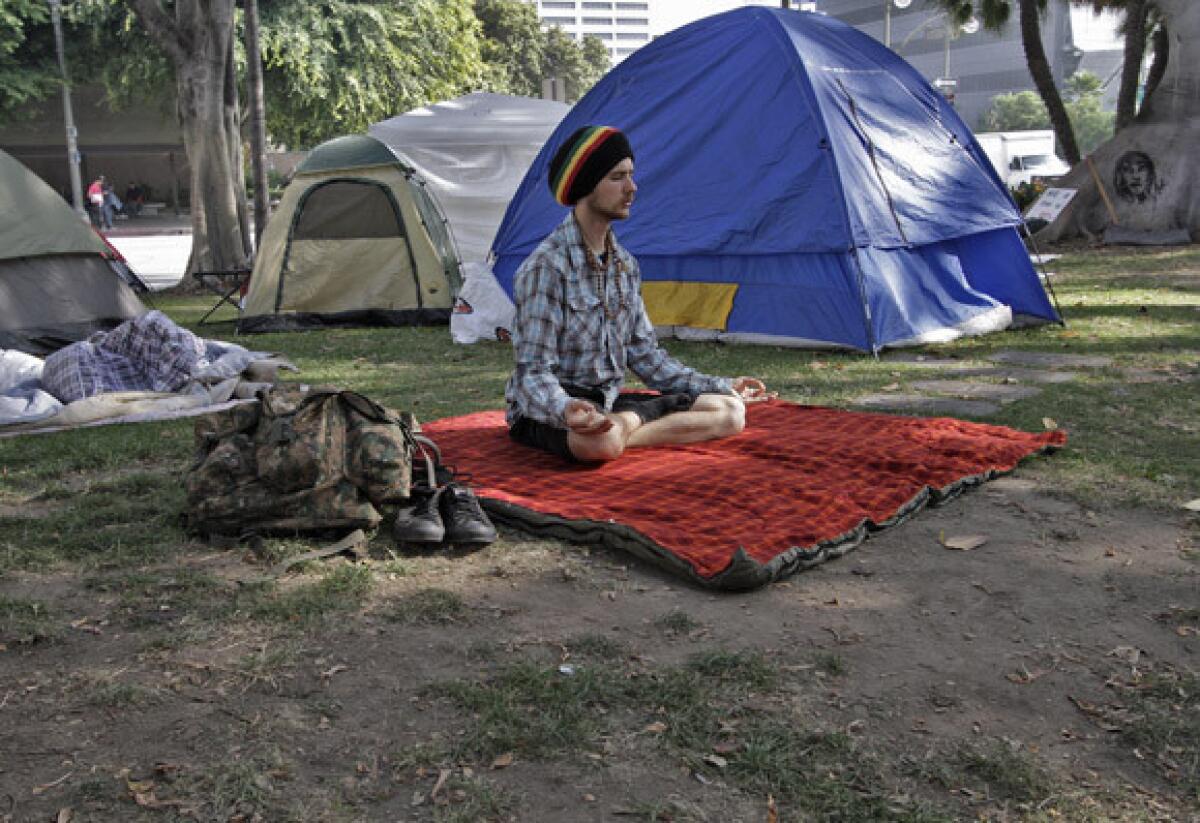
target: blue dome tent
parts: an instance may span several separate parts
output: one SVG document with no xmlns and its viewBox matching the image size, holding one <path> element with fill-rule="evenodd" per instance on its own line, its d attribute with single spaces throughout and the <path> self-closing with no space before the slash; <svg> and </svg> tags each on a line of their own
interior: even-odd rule
<svg viewBox="0 0 1200 823">
<path fill-rule="evenodd" d="M 694 22 L 651 42 L 611 71 L 568 113 L 538 155 L 510 203 L 493 244 L 495 275 L 510 294 L 515 270 L 567 213 L 552 198 L 546 182 L 549 161 L 562 141 L 582 124 L 613 125 L 629 134 L 639 189 L 630 219 L 615 226 L 620 240 L 641 262 L 645 302 L 655 324 L 689 337 L 703 336 L 786 345 L 841 346 L 867 351 L 997 330 L 1011 323 L 1058 320 L 1018 235 L 1022 217 L 970 132 L 946 100 L 901 58 L 868 36 L 821 14 L 748 6 Z"/>
</svg>

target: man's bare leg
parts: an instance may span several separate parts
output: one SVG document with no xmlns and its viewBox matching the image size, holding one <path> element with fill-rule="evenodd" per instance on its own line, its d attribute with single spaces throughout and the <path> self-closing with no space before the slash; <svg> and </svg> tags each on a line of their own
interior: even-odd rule
<svg viewBox="0 0 1200 823">
<path fill-rule="evenodd" d="M 698 396 L 689 411 L 673 413 L 646 424 L 633 412 L 610 413 L 606 416 L 615 424 L 607 431 L 596 434 L 570 433 L 568 442 L 573 455 L 584 461 L 609 461 L 617 458 L 628 448 L 693 443 L 735 435 L 745 428 L 745 405 L 739 398 L 730 395 L 703 394 Z"/>
<path fill-rule="evenodd" d="M 671 414 L 640 426 L 631 432 L 626 440 L 626 447 L 640 447 L 690 443 L 722 438 L 738 434 L 745 428 L 745 406 L 742 400 L 731 395 L 715 394 L 702 394 L 697 397 L 690 410 Z"/>
</svg>

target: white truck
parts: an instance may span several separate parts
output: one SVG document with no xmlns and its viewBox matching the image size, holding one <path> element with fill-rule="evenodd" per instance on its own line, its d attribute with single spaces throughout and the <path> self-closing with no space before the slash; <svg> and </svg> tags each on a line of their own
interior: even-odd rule
<svg viewBox="0 0 1200 823">
<path fill-rule="evenodd" d="M 1046 130 L 977 133 L 975 137 L 991 162 L 998 175 L 1010 188 L 1039 179 L 1051 180 L 1068 172 L 1071 168 L 1055 154 L 1055 135 L 1053 130 Z"/>
</svg>

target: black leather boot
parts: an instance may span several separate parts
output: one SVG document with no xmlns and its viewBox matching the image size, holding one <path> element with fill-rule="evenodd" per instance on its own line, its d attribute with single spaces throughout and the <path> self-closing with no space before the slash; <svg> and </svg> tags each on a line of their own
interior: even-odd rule
<svg viewBox="0 0 1200 823">
<path fill-rule="evenodd" d="M 445 531 L 445 541 L 454 543 L 489 544 L 497 539 L 496 529 L 482 509 L 478 499 L 469 487 L 453 482 L 441 489 L 441 510 Z"/>
<path fill-rule="evenodd" d="M 440 544 L 446 537 L 446 531 L 440 512 L 440 500 L 445 490 L 441 489 L 423 489 L 413 488 L 410 505 L 403 506 L 398 510 L 393 526 L 393 536 L 398 543 L 407 544 Z"/>
</svg>

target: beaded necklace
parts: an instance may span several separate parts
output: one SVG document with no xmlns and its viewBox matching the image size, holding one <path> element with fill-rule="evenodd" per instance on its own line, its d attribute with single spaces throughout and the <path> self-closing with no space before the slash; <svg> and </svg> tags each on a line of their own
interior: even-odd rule
<svg viewBox="0 0 1200 823">
<path fill-rule="evenodd" d="M 600 260 L 585 241 L 583 244 L 586 260 L 596 293 L 601 296 L 606 317 L 610 321 L 614 320 L 618 312 L 623 312 L 628 307 L 621 283 L 621 275 L 624 270 L 624 263 L 616 253 L 612 233 L 608 231 L 605 236 L 604 262 Z M 610 308 L 607 298 L 606 285 L 609 261 L 615 266 L 615 279 L 618 301 L 616 310 Z"/>
</svg>

